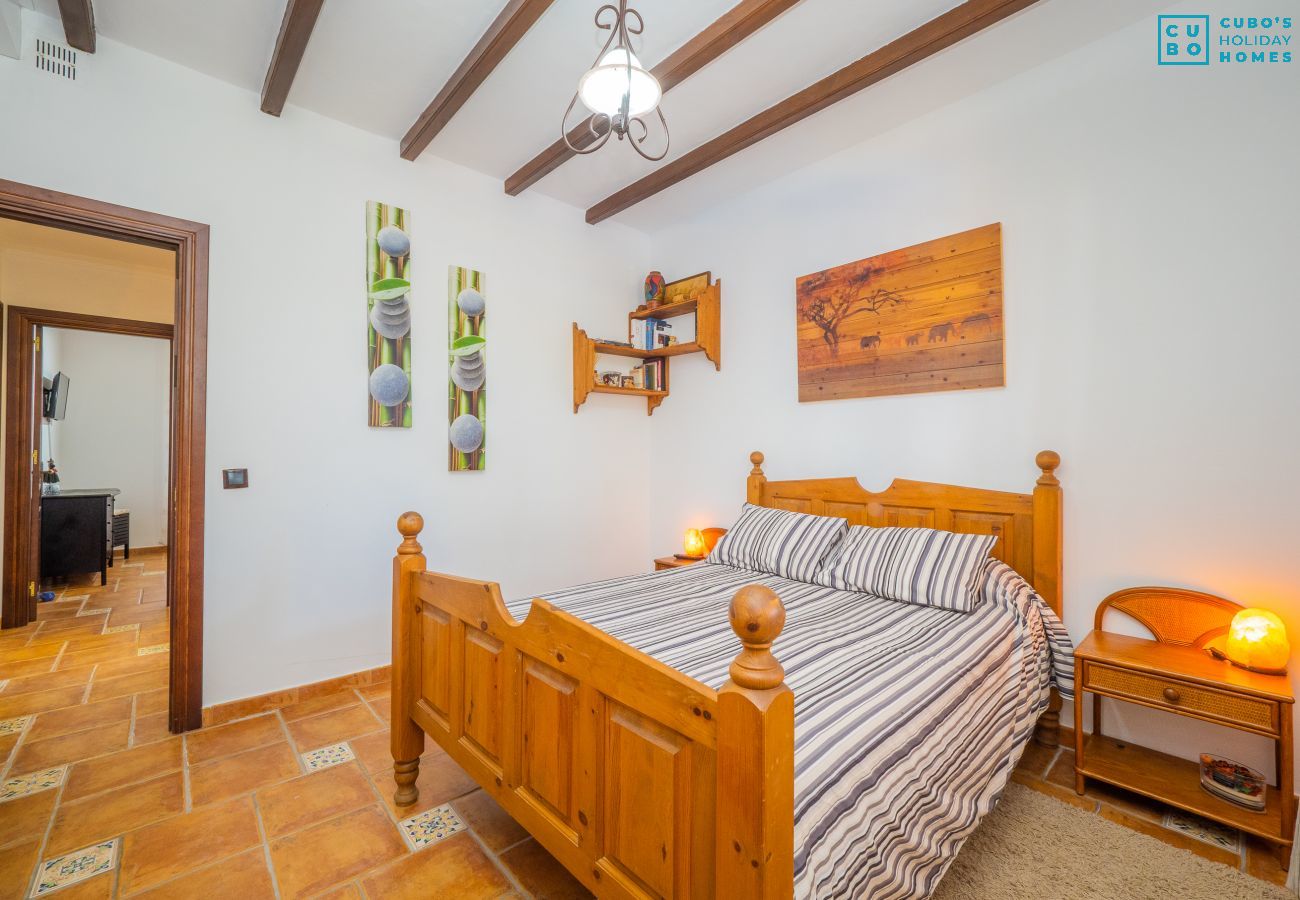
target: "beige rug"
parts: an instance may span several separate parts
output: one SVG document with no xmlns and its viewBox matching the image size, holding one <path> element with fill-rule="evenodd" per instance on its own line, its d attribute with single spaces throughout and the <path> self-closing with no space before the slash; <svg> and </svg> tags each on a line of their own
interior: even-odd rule
<svg viewBox="0 0 1300 900">
<path fill-rule="evenodd" d="M 997 807 L 970 837 L 931 899 L 935 900 L 1124 900 L 1296 900 L 1289 892 L 1227 867 L 1203 859 L 1085 811 L 1061 803 L 1013 782 Z"/>
</svg>

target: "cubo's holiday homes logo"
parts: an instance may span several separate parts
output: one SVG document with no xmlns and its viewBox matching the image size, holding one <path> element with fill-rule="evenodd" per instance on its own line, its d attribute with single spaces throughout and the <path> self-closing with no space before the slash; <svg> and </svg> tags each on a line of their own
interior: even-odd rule
<svg viewBox="0 0 1300 900">
<path fill-rule="evenodd" d="M 1166 66 L 1207 66 L 1214 62 L 1222 64 L 1259 64 L 1266 65 L 1292 62 L 1293 21 L 1291 17 L 1265 16 L 1225 16 L 1213 18 L 1209 15 L 1160 15 L 1158 19 L 1158 64 Z"/>
<path fill-rule="evenodd" d="M 1158 64 L 1163 65 L 1209 65 L 1209 54 L 1207 44 L 1209 33 L 1209 15 L 1163 15 L 1158 17 L 1159 39 Z"/>
</svg>

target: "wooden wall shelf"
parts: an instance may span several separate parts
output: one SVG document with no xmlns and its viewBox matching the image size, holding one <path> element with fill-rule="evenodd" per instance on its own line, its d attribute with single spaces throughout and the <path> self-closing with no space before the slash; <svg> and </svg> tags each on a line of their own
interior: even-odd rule
<svg viewBox="0 0 1300 900">
<path fill-rule="evenodd" d="M 629 321 L 651 318 L 671 318 L 692 313 L 696 314 L 696 339 L 691 342 L 648 350 L 591 339 L 585 331 L 573 322 L 573 401 L 575 414 L 591 393 L 615 394 L 646 397 L 648 416 L 660 405 L 670 393 L 669 358 L 699 352 L 703 353 L 720 371 L 721 363 L 720 334 L 720 294 L 721 280 L 713 283 L 697 298 L 648 310 L 634 311 L 628 314 Z M 596 357 L 598 353 L 642 360 L 664 359 L 665 390 L 649 390 L 596 384 Z"/>
</svg>

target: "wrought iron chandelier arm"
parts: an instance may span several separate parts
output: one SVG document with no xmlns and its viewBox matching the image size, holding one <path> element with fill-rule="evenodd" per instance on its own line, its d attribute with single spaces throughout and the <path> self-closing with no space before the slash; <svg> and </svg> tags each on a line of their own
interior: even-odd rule
<svg viewBox="0 0 1300 900">
<path fill-rule="evenodd" d="M 635 138 L 629 142 L 638 155 L 650 162 L 658 162 L 665 158 L 670 146 L 670 135 L 665 118 L 660 108 L 656 107 L 656 111 L 664 134 L 664 145 L 662 151 L 656 155 L 649 154 L 643 150 L 641 146 L 649 135 L 649 128 L 640 117 L 636 117 L 633 121 L 640 125 L 643 133 L 639 139 Z"/>
<path fill-rule="evenodd" d="M 596 140 L 585 148 L 576 147 L 569 139 L 569 130 L 567 122 L 572 111 L 578 100 L 578 94 L 575 92 L 561 121 L 561 136 L 566 147 L 572 152 L 579 155 L 587 155 L 600 149 L 608 140 L 613 131 L 610 125 L 610 117 L 601 113 L 594 113 L 587 118 L 587 127 Z M 603 132 L 597 128 L 598 120 L 603 120 L 606 124 Z"/>
</svg>

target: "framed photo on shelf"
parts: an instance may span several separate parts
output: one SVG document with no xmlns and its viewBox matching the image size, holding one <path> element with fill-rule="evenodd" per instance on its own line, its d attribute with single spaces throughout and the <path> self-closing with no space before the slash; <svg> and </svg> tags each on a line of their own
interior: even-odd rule
<svg viewBox="0 0 1300 900">
<path fill-rule="evenodd" d="M 697 299 L 709 286 L 711 282 L 711 272 L 705 272 L 667 283 L 663 290 L 663 303 L 672 304 Z"/>
</svg>

